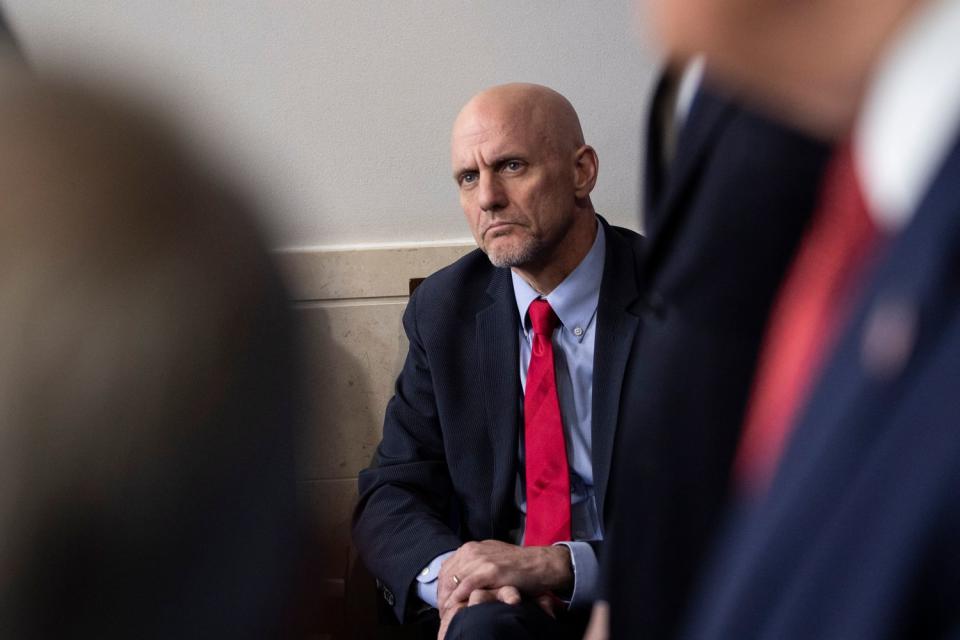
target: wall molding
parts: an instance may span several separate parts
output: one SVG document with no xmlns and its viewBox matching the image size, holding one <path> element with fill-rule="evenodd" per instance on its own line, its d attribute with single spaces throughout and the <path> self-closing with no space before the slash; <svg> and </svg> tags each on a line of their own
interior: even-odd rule
<svg viewBox="0 0 960 640">
<path fill-rule="evenodd" d="M 426 243 L 356 248 L 336 248 L 288 249 L 274 252 L 287 278 L 293 299 L 298 303 L 342 300 L 387 299 L 406 298 L 409 292 L 409 279 L 425 277 L 446 266 L 475 249 L 475 244 L 463 242 L 451 244 Z"/>
</svg>

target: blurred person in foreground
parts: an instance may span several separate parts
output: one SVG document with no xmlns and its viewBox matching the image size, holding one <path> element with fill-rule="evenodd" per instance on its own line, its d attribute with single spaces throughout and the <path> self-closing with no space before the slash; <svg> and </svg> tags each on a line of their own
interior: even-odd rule
<svg viewBox="0 0 960 640">
<path fill-rule="evenodd" d="M 7 71 L 0 74 L 0 366 L 0 624 L 4 638 L 96 637 L 101 638 L 265 638 L 277 634 L 289 576 L 294 533 L 293 445 L 299 404 L 294 339 L 287 299 L 250 212 L 219 180 L 196 164 L 158 118 L 124 100 Z"/>
<path fill-rule="evenodd" d="M 729 495 L 730 473 L 765 325 L 774 297 L 815 206 L 818 188 L 830 151 L 830 146 L 768 117 L 733 98 L 711 78 L 710 63 L 700 56 L 688 61 L 671 61 L 657 85 L 646 130 L 644 186 L 646 240 L 641 289 L 657 305 L 645 312 L 636 350 L 641 379 L 624 395 L 624 407 L 638 422 L 618 432 L 605 524 L 606 543 L 602 560 L 601 597 L 609 606 L 614 637 L 673 638 L 710 545 L 718 531 Z"/>
<path fill-rule="evenodd" d="M 704 51 L 719 76 L 734 90 L 816 135 L 842 142 L 824 181 L 821 202 L 778 295 L 767 330 L 734 468 L 734 487 L 741 505 L 702 585 L 685 636 L 696 638 L 834 638 L 953 637 L 960 633 L 960 464 L 957 383 L 960 378 L 960 107 L 960 4 L 953 0 L 900 0 L 788 2 L 777 0 L 665 0 L 651 2 L 667 48 L 680 55 Z"/>
</svg>

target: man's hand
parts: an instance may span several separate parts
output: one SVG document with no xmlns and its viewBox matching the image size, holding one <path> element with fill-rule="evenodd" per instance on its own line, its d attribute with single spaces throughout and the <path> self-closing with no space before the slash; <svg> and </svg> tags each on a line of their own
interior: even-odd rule
<svg viewBox="0 0 960 640">
<path fill-rule="evenodd" d="M 438 577 L 438 602 L 441 619 L 445 616 L 447 609 L 461 603 L 468 603 L 473 592 L 480 590 L 496 590 L 508 586 L 514 587 L 518 593 L 535 597 L 551 591 L 567 591 L 573 586 L 573 574 L 569 550 L 565 546 L 523 547 L 492 540 L 469 542 L 460 547 L 455 554 L 445 560 Z"/>
<path fill-rule="evenodd" d="M 521 601 L 521 594 L 514 586 L 505 586 L 498 589 L 479 589 L 472 592 L 468 598 L 467 606 L 473 606 L 479 604 L 498 601 L 510 605 L 518 605 Z"/>
<path fill-rule="evenodd" d="M 437 640 L 443 640 L 447 632 L 450 623 L 454 616 L 466 607 L 489 602 L 499 601 L 509 605 L 516 605 L 521 603 L 521 593 L 513 586 L 505 586 L 498 589 L 482 589 L 473 591 L 470 595 L 467 603 L 459 602 L 447 608 L 441 618 L 441 624 Z"/>
</svg>

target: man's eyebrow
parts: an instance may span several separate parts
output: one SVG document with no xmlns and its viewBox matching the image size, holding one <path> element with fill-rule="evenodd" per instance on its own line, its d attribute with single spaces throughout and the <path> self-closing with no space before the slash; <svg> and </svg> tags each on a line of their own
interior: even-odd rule
<svg viewBox="0 0 960 640">
<path fill-rule="evenodd" d="M 518 154 L 507 154 L 500 158 L 496 159 L 493 163 L 493 167 L 497 168 L 501 167 L 507 163 L 517 161 L 524 163 L 529 163 L 526 157 L 522 155 Z"/>
<path fill-rule="evenodd" d="M 517 160 L 528 161 L 528 154 L 517 149 L 504 149 L 491 156 L 488 161 L 483 162 L 484 166 L 497 167 L 508 161 Z M 453 176 L 456 180 L 465 173 L 480 171 L 478 167 L 472 164 L 456 167 L 453 171 Z"/>
<path fill-rule="evenodd" d="M 464 174 L 477 171 L 477 168 L 470 166 L 463 166 L 454 168 L 452 175 L 455 180 L 459 180 Z"/>
</svg>

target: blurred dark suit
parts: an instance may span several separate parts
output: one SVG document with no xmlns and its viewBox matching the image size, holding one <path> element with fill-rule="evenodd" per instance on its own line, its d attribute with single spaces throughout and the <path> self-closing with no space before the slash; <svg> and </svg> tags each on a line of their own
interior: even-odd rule
<svg viewBox="0 0 960 640">
<path fill-rule="evenodd" d="M 638 337 L 635 376 L 623 396 L 622 414 L 636 418 L 618 432 L 610 494 L 605 513 L 609 545 L 604 560 L 604 596 L 611 606 L 611 638 L 668 637 L 674 635 L 701 560 L 711 540 L 726 499 L 729 473 L 769 306 L 814 206 L 817 187 L 830 150 L 826 146 L 744 109 L 708 89 L 700 88 L 677 142 L 676 154 L 668 170 L 661 163 L 663 138 L 655 116 L 667 91 L 662 79 L 651 111 L 645 183 L 648 242 L 640 278 L 648 304 Z"/>
<path fill-rule="evenodd" d="M 768 494 L 734 530 L 701 594 L 693 638 L 955 638 L 960 630 L 960 462 L 960 444 L 958 384 L 960 371 L 960 145 L 957 140 L 908 225 L 886 246 L 879 263 L 867 276 L 850 320 L 801 413 Z"/>
</svg>

